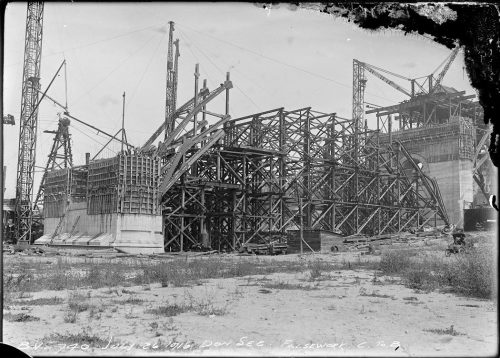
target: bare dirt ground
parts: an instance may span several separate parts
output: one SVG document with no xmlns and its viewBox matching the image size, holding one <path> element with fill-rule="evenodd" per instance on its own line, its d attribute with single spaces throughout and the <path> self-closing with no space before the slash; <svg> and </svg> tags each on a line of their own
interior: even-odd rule
<svg viewBox="0 0 500 358">
<path fill-rule="evenodd" d="M 496 355 L 498 342 L 497 300 L 477 299 L 439 291 L 425 292 L 406 287 L 395 276 L 381 276 L 379 271 L 364 269 L 345 269 L 315 274 L 311 272 L 280 272 L 271 274 L 201 280 L 197 284 L 184 287 L 163 286 L 158 283 L 125 287 L 120 285 L 109 288 L 29 292 L 23 299 L 31 301 L 44 298 L 54 301 L 49 304 L 17 304 L 8 307 L 5 312 L 13 315 L 23 313 L 34 319 L 18 322 L 4 320 L 4 342 L 15 346 L 32 355 L 201 355 L 214 356 L 235 355 L 388 356 L 435 356 L 446 355 L 473 356 Z M 358 253 L 291 255 L 276 257 L 243 257 L 247 260 L 272 264 L 279 261 L 316 260 L 337 262 L 349 260 L 353 262 L 369 258 Z M 68 314 L 68 301 L 77 306 L 72 316 Z M 242 260 L 241 256 L 224 255 L 227 260 Z M 369 260 L 378 261 L 381 256 L 371 256 Z M 430 254 L 445 255 L 441 249 Z"/>
</svg>

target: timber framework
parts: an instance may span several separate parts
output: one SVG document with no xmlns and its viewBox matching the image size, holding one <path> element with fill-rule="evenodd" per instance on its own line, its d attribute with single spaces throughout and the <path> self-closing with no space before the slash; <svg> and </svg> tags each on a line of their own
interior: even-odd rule
<svg viewBox="0 0 500 358">
<path fill-rule="evenodd" d="M 288 230 L 297 230 L 301 222 L 305 230 L 325 230 L 345 234 L 365 234 L 370 235 L 394 233 L 448 221 L 435 181 L 424 175 L 401 143 L 395 141 L 387 145 L 380 145 L 380 130 L 357 132 L 355 124 L 350 120 L 337 117 L 334 113 L 322 113 L 306 108 L 291 111 L 280 108 L 228 121 L 224 126 L 225 137 L 199 159 L 163 197 L 165 228 L 165 250 L 182 250 L 201 243 L 214 249 L 232 251 L 250 242 L 268 243 L 274 240 L 283 241 Z"/>
</svg>

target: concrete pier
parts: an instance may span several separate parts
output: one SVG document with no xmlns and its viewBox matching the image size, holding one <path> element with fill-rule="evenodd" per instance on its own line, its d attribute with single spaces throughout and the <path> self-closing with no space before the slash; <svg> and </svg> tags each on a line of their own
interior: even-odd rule
<svg viewBox="0 0 500 358">
<path fill-rule="evenodd" d="M 159 161 L 151 158 L 133 155 L 119 155 L 113 158 L 92 162 L 84 166 L 50 172 L 47 178 L 44 202 L 44 235 L 34 242 L 37 244 L 64 245 L 95 247 L 112 247 L 128 253 L 142 253 L 146 254 L 164 252 L 161 212 L 156 197 L 156 188 L 158 177 Z"/>
<path fill-rule="evenodd" d="M 449 123 L 426 127 L 402 130 L 392 132 L 392 141 L 400 141 L 408 149 L 416 163 L 421 163 L 423 172 L 429 176 L 436 179 L 451 223 L 463 227 L 463 210 L 474 200 L 474 183 L 472 174 L 475 134 L 470 119 L 461 117 L 452 117 Z M 388 133 L 381 137 L 381 141 L 386 143 L 390 141 Z"/>
</svg>

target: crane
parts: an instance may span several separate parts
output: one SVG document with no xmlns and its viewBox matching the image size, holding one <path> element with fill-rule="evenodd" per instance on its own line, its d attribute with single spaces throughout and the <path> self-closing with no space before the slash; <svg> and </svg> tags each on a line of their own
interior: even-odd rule
<svg viewBox="0 0 500 358">
<path fill-rule="evenodd" d="M 431 94 L 435 92 L 440 86 L 443 79 L 457 55 L 460 48 L 457 46 L 445 60 L 437 67 L 440 68 L 444 63 L 445 65 L 440 73 L 439 73 L 435 79 L 434 74 L 437 70 L 437 69 L 429 75 L 418 78 L 411 79 L 364 62 L 354 59 L 355 67 L 355 71 L 362 71 L 367 70 L 375 76 L 388 84 L 400 92 L 412 98 L 415 96 L 415 84 L 421 89 L 422 93 Z M 407 81 L 410 81 L 411 85 L 411 91 L 407 90 L 382 74 L 380 73 L 383 72 Z M 361 78 L 366 82 L 363 75 L 358 73 L 353 76 Z M 421 78 L 426 78 L 423 84 L 419 83 L 417 80 Z M 428 90 L 425 90 L 424 84 L 428 80 Z"/>
<path fill-rule="evenodd" d="M 359 62 L 364 68 L 374 75 L 394 88 L 406 95 L 410 97 L 411 97 L 411 93 L 406 90 L 405 89 L 386 77 L 379 72 L 377 71 L 383 71 L 406 80 L 410 80 L 411 79 L 396 74 L 382 69 L 372 65 L 366 63 L 360 62 Z"/>
<path fill-rule="evenodd" d="M 367 81 L 365 74 L 365 70 L 369 71 L 373 75 L 385 82 L 400 92 L 410 97 L 413 97 L 411 93 L 379 72 L 385 72 L 394 76 L 410 81 L 410 79 L 405 77 L 355 59 L 353 59 L 353 117 L 352 117 L 358 131 L 362 131 L 367 125 L 364 115 L 364 95 Z"/>
<path fill-rule="evenodd" d="M 33 216 L 32 196 L 33 192 L 35 161 L 37 127 L 38 119 L 38 100 L 40 84 L 40 75 L 42 44 L 44 2 L 28 2 L 27 9 L 23 74 L 21 105 L 19 140 L 15 205 L 16 211 L 16 237 L 18 242 L 31 242 L 31 228 Z"/>
<path fill-rule="evenodd" d="M 364 117 L 364 95 L 367 79 L 366 81 L 365 70 L 372 74 L 400 92 L 413 99 L 418 95 L 429 95 L 433 94 L 441 87 L 441 83 L 458 53 L 460 48 L 457 46 L 451 53 L 437 68 L 433 73 L 429 75 L 411 79 L 403 76 L 355 59 L 353 59 L 353 122 L 358 124 L 358 129 L 363 129 L 366 125 L 366 121 Z M 394 76 L 411 83 L 411 90 L 409 91 L 385 76 L 381 72 Z M 434 74 L 444 63 L 444 67 L 440 72 L 435 79 Z M 427 78 L 422 84 L 418 80 L 422 78 Z M 421 92 L 416 93 L 415 86 L 419 87 Z M 428 91 L 424 86 L 428 80 Z"/>
</svg>

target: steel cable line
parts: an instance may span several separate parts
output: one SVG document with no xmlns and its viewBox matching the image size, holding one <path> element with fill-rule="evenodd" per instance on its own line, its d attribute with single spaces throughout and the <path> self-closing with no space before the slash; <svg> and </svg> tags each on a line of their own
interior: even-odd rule
<svg viewBox="0 0 500 358">
<path fill-rule="evenodd" d="M 186 38 L 184 33 L 180 31 L 179 32 L 179 33 L 183 39 L 186 44 L 188 44 L 187 48 L 191 53 L 198 63 L 200 63 L 201 62 L 197 55 L 195 54 L 191 48 L 191 46 L 192 42 Z M 207 71 L 202 67 L 201 70 L 206 74 L 208 78 L 212 83 L 216 83 L 218 81 L 214 81 L 213 79 Z"/>
<path fill-rule="evenodd" d="M 102 143 L 98 141 L 94 138 L 90 136 L 81 130 L 74 126 L 71 127 L 73 128 L 82 134 L 100 145 L 101 147 L 105 145 L 105 143 Z M 114 153 L 115 154 L 117 154 L 117 152 L 112 150 L 108 147 L 107 149 Z M 99 136 L 99 133 L 94 134 L 98 136 Z"/>
<path fill-rule="evenodd" d="M 91 42 L 86 44 L 65 49 L 46 55 L 41 57 L 42 59 L 63 53 L 83 48 L 92 46 L 101 43 L 109 41 L 136 33 L 149 29 L 166 24 L 163 22 L 158 24 L 152 25 L 142 28 L 128 32 L 124 33 L 111 37 Z M 4 65 L 4 67 L 9 67 L 21 64 L 25 61 L 19 61 L 11 64 Z"/>
<path fill-rule="evenodd" d="M 201 49 L 194 41 L 190 40 L 190 41 L 206 59 L 224 76 L 224 71 L 217 66 L 210 58 L 210 57 L 205 54 Z M 239 86 L 234 83 L 232 84 L 250 101 L 259 111 L 263 111 L 262 110 Z M 187 38 L 188 38 L 186 34 L 183 35 Z"/>
<path fill-rule="evenodd" d="M 78 97 L 76 101 L 73 102 L 73 104 L 77 103 L 80 100 L 85 96 L 88 95 L 92 98 L 91 94 L 92 90 L 96 88 L 113 74 L 117 70 L 129 60 L 138 53 L 148 44 L 152 41 L 154 37 L 158 35 L 158 33 L 155 33 L 144 43 L 135 51 L 130 53 L 128 57 L 126 58 L 113 69 L 104 77 L 97 83 L 83 94 Z M 104 112 L 103 108 L 99 107 L 104 115 L 107 117 L 113 117 Z M 115 127 L 104 127 L 108 129 L 114 130 L 117 128 Z M 80 68 L 78 68 L 81 75 L 80 76 L 83 80 L 83 75 L 81 72 Z"/>
<path fill-rule="evenodd" d="M 321 78 L 325 80 L 333 82 L 339 85 L 344 87 L 351 88 L 351 86 L 345 84 L 324 76 L 290 64 L 284 62 L 270 57 L 257 52 L 246 48 L 239 45 L 234 44 L 226 40 L 223 40 L 216 37 L 200 31 L 194 29 L 186 25 L 183 24 L 179 26 L 184 26 L 189 29 L 196 32 L 219 41 L 230 45 L 239 49 L 253 54 L 279 64 L 307 73 L 313 76 Z"/>
<path fill-rule="evenodd" d="M 130 104 L 133 100 L 137 92 L 137 91 L 141 84 L 151 64 L 153 59 L 154 59 L 157 52 L 160 47 L 161 43 L 165 37 L 166 34 L 164 33 L 157 45 L 144 71 L 141 76 L 141 77 L 134 90 L 130 98 L 127 102 L 126 106 L 127 110 Z"/>
<path fill-rule="evenodd" d="M 136 51 L 131 53 L 121 62 L 104 77 L 97 83 L 83 94 L 75 101 L 72 103 L 74 104 L 76 103 L 106 80 L 117 70 L 129 60 L 143 49 L 157 34 L 154 34 L 149 40 L 143 43 L 142 44 Z"/>
<path fill-rule="evenodd" d="M 223 40 L 216 37 L 200 31 L 194 29 L 181 23 L 180 27 L 184 27 L 195 32 L 199 33 L 216 40 L 227 44 L 242 50 L 276 63 L 289 67 L 294 69 L 322 79 L 336 84 L 340 86 L 352 89 L 352 85 L 349 85 L 324 76 L 285 62 L 281 61 L 246 48 L 239 45 L 234 44 L 226 40 Z M 394 103 L 394 100 L 366 91 L 366 93 L 372 96 L 387 100 Z"/>
</svg>

